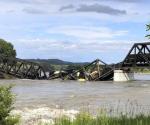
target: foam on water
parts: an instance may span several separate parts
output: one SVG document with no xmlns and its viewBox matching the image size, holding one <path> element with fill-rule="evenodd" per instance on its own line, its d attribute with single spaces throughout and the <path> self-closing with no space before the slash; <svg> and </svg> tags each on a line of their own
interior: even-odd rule
<svg viewBox="0 0 150 125">
<path fill-rule="evenodd" d="M 63 116 L 66 116 L 72 120 L 75 119 L 75 115 L 79 113 L 79 111 L 75 110 L 70 110 L 58 109 L 54 109 L 47 107 L 38 107 L 40 108 L 32 109 L 26 108 L 19 110 L 14 110 L 10 113 L 13 115 L 19 115 L 21 118 L 21 125 L 38 125 L 40 123 L 47 124 L 51 124 L 53 125 L 54 123 L 54 119 L 59 118 Z"/>
</svg>

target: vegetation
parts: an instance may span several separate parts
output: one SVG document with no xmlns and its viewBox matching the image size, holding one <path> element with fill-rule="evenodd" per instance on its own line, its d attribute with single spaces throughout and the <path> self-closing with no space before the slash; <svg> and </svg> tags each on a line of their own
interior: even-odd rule
<svg viewBox="0 0 150 125">
<path fill-rule="evenodd" d="M 75 69 L 81 69 L 83 65 L 77 65 L 73 64 L 75 65 L 69 65 L 65 68 L 68 70 Z"/>
<path fill-rule="evenodd" d="M 45 67 L 45 69 L 57 70 L 66 69 L 66 70 L 71 69 L 77 69 L 84 65 L 88 64 L 88 62 L 78 63 L 69 62 L 57 59 L 29 59 L 27 60 L 33 62 L 38 63 L 43 66 Z"/>
<path fill-rule="evenodd" d="M 75 63 L 61 60 L 57 59 L 28 59 L 28 60 L 33 62 L 37 62 L 42 63 L 40 62 L 44 63 L 43 62 L 54 65 L 83 65 L 88 63 L 86 62 L 80 63 L 76 62 L 78 63 L 75 62 Z"/>
<path fill-rule="evenodd" d="M 49 70 L 54 71 L 55 71 L 55 67 L 52 65 L 45 62 L 40 62 L 42 63 L 37 62 L 46 70 L 44 71 L 51 71 Z"/>
<path fill-rule="evenodd" d="M 14 102 L 14 95 L 12 95 L 11 90 L 12 87 L 10 86 L 6 87 L 2 86 L 0 88 L 0 125 L 15 125 L 19 122 L 19 118 L 15 116 L 11 116 L 10 113 L 13 108 L 12 106 Z"/>
<path fill-rule="evenodd" d="M 61 117 L 63 118 L 57 119 L 55 120 L 55 124 L 53 125 L 150 125 L 150 115 L 146 116 L 147 115 L 138 115 L 134 117 L 129 117 L 125 115 L 121 115 L 120 117 L 111 117 L 104 114 L 103 115 L 99 115 L 96 117 L 95 118 L 90 115 L 91 114 L 85 113 L 80 113 L 82 114 L 78 114 L 74 120 L 70 120 L 70 119 L 66 117 Z"/>
<path fill-rule="evenodd" d="M 150 73 L 150 69 L 149 68 L 145 68 L 133 67 L 135 68 L 131 68 L 131 72 L 132 71 L 136 73 Z"/>
<path fill-rule="evenodd" d="M 0 54 L 8 57 L 16 57 L 16 51 L 11 43 L 8 42 L 2 39 L 0 39 Z"/>
</svg>

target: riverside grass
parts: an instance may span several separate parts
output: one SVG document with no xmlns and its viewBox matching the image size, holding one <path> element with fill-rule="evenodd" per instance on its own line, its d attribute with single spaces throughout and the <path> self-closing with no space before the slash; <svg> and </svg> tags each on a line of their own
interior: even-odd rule
<svg viewBox="0 0 150 125">
<path fill-rule="evenodd" d="M 88 112 L 84 111 L 76 115 L 74 119 L 69 119 L 68 117 L 64 116 L 60 118 L 56 119 L 55 118 L 54 125 L 150 125 L 150 113 L 148 109 L 146 109 L 146 110 L 139 105 L 138 104 L 136 101 L 131 102 L 133 101 L 128 100 L 126 106 L 125 104 L 124 110 L 120 110 L 123 108 L 119 103 L 121 102 L 119 102 L 117 107 L 115 109 L 114 107 L 107 110 L 108 109 L 104 108 L 100 109 L 98 114 L 93 116 Z"/>
<path fill-rule="evenodd" d="M 59 119 L 55 119 L 54 125 L 150 125 L 150 115 L 142 115 L 144 114 L 137 115 L 133 117 L 132 116 L 128 117 L 127 115 L 121 115 L 118 117 L 113 117 L 109 116 L 102 114 L 104 115 L 97 115 L 96 117 L 92 117 L 89 113 L 81 113 L 79 114 L 78 114 L 74 120 L 70 120 L 69 118 L 65 117 L 65 116 Z"/>
</svg>

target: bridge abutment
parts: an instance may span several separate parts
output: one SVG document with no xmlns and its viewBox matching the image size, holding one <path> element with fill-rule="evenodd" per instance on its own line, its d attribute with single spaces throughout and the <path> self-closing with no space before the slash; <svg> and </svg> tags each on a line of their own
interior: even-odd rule
<svg viewBox="0 0 150 125">
<path fill-rule="evenodd" d="M 125 81 L 123 82 L 128 81 L 134 80 L 134 73 L 130 71 L 118 70 L 114 70 L 114 81 L 117 82 L 122 82 Z"/>
</svg>

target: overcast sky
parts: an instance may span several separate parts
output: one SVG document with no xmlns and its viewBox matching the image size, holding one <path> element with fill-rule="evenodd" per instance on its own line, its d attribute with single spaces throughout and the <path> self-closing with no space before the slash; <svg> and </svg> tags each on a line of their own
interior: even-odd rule
<svg viewBox="0 0 150 125">
<path fill-rule="evenodd" d="M 150 4 L 149 0 L 0 0 L 0 38 L 1 38 L 13 43 L 17 51 L 17 57 L 22 58 L 41 58 L 46 59 L 53 58 L 57 58 L 69 61 L 79 62 L 80 61 L 91 61 L 97 58 L 101 59 L 108 63 L 118 62 L 123 60 L 134 42 L 141 42 L 148 41 L 145 37 L 146 33 L 147 34 L 145 25 L 150 22 L 150 10 L 149 8 Z"/>
</svg>

